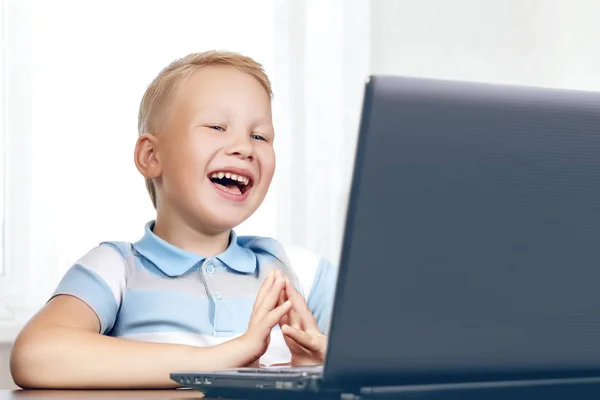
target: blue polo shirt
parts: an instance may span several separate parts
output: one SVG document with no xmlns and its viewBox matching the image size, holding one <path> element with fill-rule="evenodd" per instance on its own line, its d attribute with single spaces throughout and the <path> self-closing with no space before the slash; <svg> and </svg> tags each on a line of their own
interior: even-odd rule
<svg viewBox="0 0 600 400">
<path fill-rule="evenodd" d="M 256 295 L 263 281 L 271 270 L 281 270 L 305 298 L 316 319 L 321 331 L 327 335 L 337 275 L 337 269 L 322 258 L 304 249 L 283 245 L 274 239 L 254 236 L 238 236 L 232 230 L 228 247 L 222 254 L 212 257 L 204 257 L 173 246 L 153 234 L 154 221 L 146 224 L 144 236 L 136 243 L 118 242 L 104 242 L 90 251 L 69 269 L 59 284 L 54 296 L 64 294 L 75 296 L 87 304 L 98 316 L 102 334 L 134 340 L 202 346 L 213 346 L 238 336 L 246 331 Z M 290 354 L 278 326 L 272 330 L 269 348 L 260 361 L 266 365 L 289 362 Z"/>
</svg>

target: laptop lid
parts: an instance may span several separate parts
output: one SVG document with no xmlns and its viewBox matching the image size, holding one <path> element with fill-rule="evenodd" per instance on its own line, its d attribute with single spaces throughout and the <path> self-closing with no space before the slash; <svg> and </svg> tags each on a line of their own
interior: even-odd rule
<svg viewBox="0 0 600 400">
<path fill-rule="evenodd" d="M 367 83 L 352 183 L 324 377 L 325 381 L 362 386 L 368 385 L 587 376 L 600 373 L 600 94 L 595 93 L 384 76 L 375 76 Z"/>
</svg>

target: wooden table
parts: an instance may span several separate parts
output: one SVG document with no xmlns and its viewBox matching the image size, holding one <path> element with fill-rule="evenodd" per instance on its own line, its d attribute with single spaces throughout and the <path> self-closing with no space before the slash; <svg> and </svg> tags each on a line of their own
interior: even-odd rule
<svg viewBox="0 0 600 400">
<path fill-rule="evenodd" d="M 177 390 L 30 390 L 17 390 L 13 391 L 7 390 L 0 390 L 0 400 L 32 400 L 71 399 L 84 400 L 88 399 L 99 400 L 118 400 L 122 399 L 127 400 L 190 400 L 195 399 L 212 400 L 208 398 L 204 398 L 202 393 L 194 390 L 183 389 Z M 313 396 L 307 395 L 307 400 L 321 400 Z M 290 398 L 282 393 L 281 400 L 290 400 Z M 322 400 L 334 400 L 330 397 Z M 339 400 L 338 396 L 335 400 Z"/>
<path fill-rule="evenodd" d="M 87 390 L 75 390 L 71 391 L 65 390 L 47 391 L 49 390 L 29 391 L 0 391 L 0 400 L 28 400 L 73 399 L 115 400 L 124 399 L 144 399 L 153 400 L 182 399 L 189 400 L 203 398 L 202 393 L 191 390 L 183 389 L 181 390 Z"/>
<path fill-rule="evenodd" d="M 512 400 L 577 400 L 581 399 L 600 400 L 600 379 L 595 379 L 594 382 L 584 380 L 579 382 L 575 380 L 564 384 L 532 385 L 523 384 L 499 385 L 492 387 L 475 387 L 465 390 L 459 390 L 435 389 L 435 384 L 428 387 L 422 387 L 418 390 L 409 390 L 401 394 L 397 393 L 389 397 L 380 397 L 379 400 L 393 400 L 397 399 L 412 400 Z M 0 390 L 0 400 L 38 400 L 61 399 L 80 399 L 109 400 L 129 399 L 150 400 L 183 399 L 187 400 L 204 398 L 201 392 L 187 389 L 177 390 L 92 390 L 20 391 Z M 325 400 L 307 394 L 304 398 L 308 400 Z M 290 397 L 282 392 L 281 400 L 290 400 Z M 368 397 L 362 400 L 375 400 Z M 206 398 L 202 400 L 210 400 Z"/>
</svg>

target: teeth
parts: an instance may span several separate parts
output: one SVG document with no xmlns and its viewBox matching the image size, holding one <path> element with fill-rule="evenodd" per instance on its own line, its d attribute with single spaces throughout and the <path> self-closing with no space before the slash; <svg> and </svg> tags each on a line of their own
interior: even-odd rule
<svg viewBox="0 0 600 400">
<path fill-rule="evenodd" d="M 224 177 L 232 180 L 237 181 L 245 185 L 249 184 L 250 179 L 246 177 L 234 174 L 227 172 L 215 172 L 210 175 L 211 178 L 223 179 Z"/>
</svg>

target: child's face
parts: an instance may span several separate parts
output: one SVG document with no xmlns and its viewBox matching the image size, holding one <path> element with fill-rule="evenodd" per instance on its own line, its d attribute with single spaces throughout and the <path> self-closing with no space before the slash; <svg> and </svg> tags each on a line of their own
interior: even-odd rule
<svg viewBox="0 0 600 400">
<path fill-rule="evenodd" d="M 163 206 L 169 214 L 176 213 L 188 223 L 195 224 L 211 233 L 223 232 L 238 225 L 254 213 L 262 202 L 269 188 L 275 170 L 274 137 L 270 99 L 266 91 L 256 79 L 250 75 L 225 66 L 211 66 L 201 68 L 184 81 L 173 97 L 165 124 L 165 130 L 161 134 L 157 143 L 161 167 L 159 212 Z"/>
</svg>

